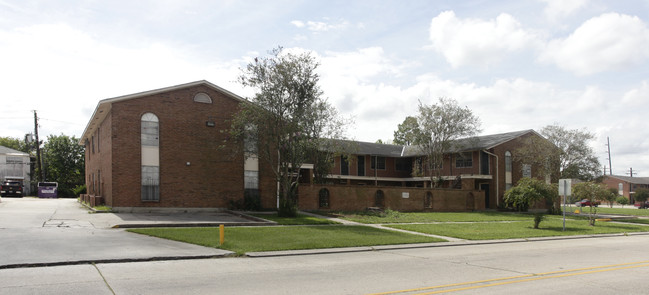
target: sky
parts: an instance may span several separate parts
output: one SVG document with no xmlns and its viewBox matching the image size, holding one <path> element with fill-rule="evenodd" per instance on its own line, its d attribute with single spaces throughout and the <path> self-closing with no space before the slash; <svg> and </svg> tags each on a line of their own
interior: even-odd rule
<svg viewBox="0 0 649 295">
<path fill-rule="evenodd" d="M 252 97 L 254 90 L 243 87 L 235 81 L 247 63 L 279 46 L 299 52 L 309 52 L 319 60 L 320 85 L 326 97 L 342 116 L 351 120 L 347 137 L 361 141 L 391 141 L 398 125 L 408 116 L 416 116 L 418 103 L 433 105 L 441 97 L 452 98 L 480 118 L 482 135 L 530 129 L 539 130 L 548 124 L 593 133 L 596 137 L 589 143 L 602 164 L 608 169 L 607 137 L 609 141 L 613 175 L 627 175 L 632 167 L 635 176 L 649 177 L 649 0 L 608 1 L 586 0 L 468 0 L 408 1 L 352 0 L 256 1 L 234 0 L 215 1 L 167 0 L 58 1 L 0 0 L 0 136 L 21 137 L 34 131 L 34 110 L 38 113 L 40 138 L 55 135 L 81 136 L 98 102 L 104 99 L 201 80 L 207 80 L 243 97 Z"/>
</svg>

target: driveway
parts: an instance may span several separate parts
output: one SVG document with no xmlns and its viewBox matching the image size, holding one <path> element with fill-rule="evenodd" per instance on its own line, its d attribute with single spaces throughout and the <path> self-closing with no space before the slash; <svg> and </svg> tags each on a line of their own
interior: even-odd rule
<svg viewBox="0 0 649 295">
<path fill-rule="evenodd" d="M 110 228 L 116 225 L 129 226 L 150 225 L 217 224 L 231 222 L 255 222 L 225 213 L 203 213 L 199 214 L 181 213 L 156 214 L 152 213 L 130 214 L 121 214 L 103 213 L 92 214 L 74 199 L 2 198 L 0 204 L 0 269 L 33 266 L 76 264 L 94 262 L 110 262 L 221 257 L 232 253 L 228 251 L 155 238 L 127 232 L 122 229 Z"/>
</svg>

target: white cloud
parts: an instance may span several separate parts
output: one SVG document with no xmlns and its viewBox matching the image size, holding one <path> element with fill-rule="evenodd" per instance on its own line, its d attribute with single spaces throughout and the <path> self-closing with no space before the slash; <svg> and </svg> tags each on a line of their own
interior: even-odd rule
<svg viewBox="0 0 649 295">
<path fill-rule="evenodd" d="M 560 68 L 574 73 L 578 75 L 588 75 L 601 72 L 616 70 L 623 70 L 641 64 L 649 58 L 649 27 L 638 17 L 615 13 L 606 13 L 586 21 L 569 36 L 563 39 L 556 39 L 549 42 L 543 53 L 539 57 L 539 61 L 555 64 Z"/>
<path fill-rule="evenodd" d="M 465 66 L 480 66 L 484 67 L 498 62 L 511 53 L 526 48 L 539 46 L 538 35 L 528 30 L 523 29 L 521 25 L 515 18 L 508 14 L 502 13 L 495 19 L 490 20 L 472 19 L 458 19 L 453 11 L 445 11 L 432 19 L 430 27 L 430 39 L 432 43 L 432 48 L 441 53 L 454 68 Z"/>
<path fill-rule="evenodd" d="M 572 14 L 581 8 L 588 4 L 589 0 L 572 0 L 568 1 L 564 0 L 539 0 L 542 2 L 546 3 L 547 7 L 543 10 L 547 18 L 555 22 L 558 19 L 564 18 Z"/>
<path fill-rule="evenodd" d="M 647 81 L 643 81 L 639 87 L 630 90 L 624 93 L 621 101 L 624 105 L 633 109 L 638 109 L 649 110 L 649 84 Z"/>
<path fill-rule="evenodd" d="M 44 136 L 48 134 L 63 134 L 80 136 L 98 101 L 105 98 L 117 96 L 204 79 L 217 80 L 219 85 L 236 93 L 241 93 L 234 82 L 240 65 L 236 62 L 224 63 L 194 63 L 192 55 L 180 48 L 175 48 L 162 43 L 150 43 L 140 47 L 130 48 L 105 43 L 91 35 L 65 24 L 37 25 L 7 31 L 0 30 L 0 64 L 11 71 L 0 71 L 0 81 L 3 81 L 3 95 L 13 100 L 14 116 L 29 123 L 31 110 L 38 110 L 39 117 L 44 118 L 41 131 Z M 17 129 L 17 125 L 5 124 L 4 119 L 0 127 L 0 135 L 19 137 L 30 130 Z"/>
<path fill-rule="evenodd" d="M 297 20 L 293 20 L 295 21 L 291 21 L 290 23 L 298 28 L 301 28 L 305 26 L 304 22 Z"/>
<path fill-rule="evenodd" d="M 313 32 L 324 32 L 332 30 L 339 30 L 347 28 L 349 26 L 349 22 L 343 20 L 337 23 L 332 23 L 316 21 L 308 21 L 304 22 L 299 20 L 296 20 L 289 22 L 293 25 L 298 28 L 305 28 Z"/>
</svg>

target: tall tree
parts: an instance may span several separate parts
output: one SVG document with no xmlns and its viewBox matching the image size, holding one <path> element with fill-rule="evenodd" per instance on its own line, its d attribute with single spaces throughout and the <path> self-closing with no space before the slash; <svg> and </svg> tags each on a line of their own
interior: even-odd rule
<svg viewBox="0 0 649 295">
<path fill-rule="evenodd" d="M 411 116 L 407 116 L 403 122 L 398 125 L 398 129 L 394 133 L 394 143 L 401 145 L 411 145 L 415 142 L 417 129 L 419 128 L 417 118 Z"/>
<path fill-rule="evenodd" d="M 23 140 L 17 138 L 7 137 L 0 137 L 0 146 L 2 146 L 26 153 L 30 153 L 30 146 Z"/>
<path fill-rule="evenodd" d="M 238 80 L 242 85 L 256 89 L 256 93 L 249 103 L 242 104 L 241 109 L 235 116 L 230 132 L 234 139 L 256 138 L 258 147 L 256 155 L 272 169 L 279 184 L 279 205 L 278 212 L 280 216 L 295 216 L 297 212 L 297 191 L 300 175 L 299 170 L 303 163 L 312 162 L 321 167 L 316 169 L 316 177 L 321 177 L 328 169 L 321 166 L 331 165 L 330 155 L 319 152 L 323 149 L 328 149 L 332 141 L 328 140 L 342 136 L 343 123 L 337 116 L 335 109 L 326 101 L 318 84 L 320 76 L 315 72 L 319 64 L 310 53 L 288 53 L 280 47 L 269 52 L 271 56 L 258 58 L 246 66 Z"/>
<path fill-rule="evenodd" d="M 58 182 L 59 186 L 59 196 L 71 197 L 75 196 L 72 192 L 75 187 L 85 183 L 85 168 L 84 147 L 78 144 L 79 140 L 75 137 L 70 137 L 63 134 L 59 136 L 48 135 L 47 141 L 44 145 L 43 150 L 43 158 L 46 165 L 47 181 Z"/>
<path fill-rule="evenodd" d="M 526 145 L 516 151 L 514 155 L 519 161 L 531 164 L 535 164 L 542 170 L 541 173 L 552 176 L 554 182 L 559 178 L 571 178 L 589 181 L 594 180 L 601 175 L 600 164 L 593 150 L 589 145 L 589 141 L 593 140 L 595 135 L 585 130 L 573 129 L 571 130 L 559 125 L 549 125 L 542 128 L 539 133 L 547 140 L 531 136 Z M 555 171 L 559 171 L 561 175 L 551 175 Z"/>
<path fill-rule="evenodd" d="M 426 105 L 419 103 L 419 113 L 417 117 L 417 126 L 414 144 L 418 146 L 424 155 L 425 170 L 429 171 L 432 184 L 437 184 L 441 178 L 441 169 L 444 159 L 444 155 L 449 153 L 453 147 L 453 142 L 458 139 L 473 136 L 480 132 L 480 120 L 471 110 L 466 107 L 460 107 L 454 99 L 444 98 L 439 98 L 438 104 Z"/>
</svg>

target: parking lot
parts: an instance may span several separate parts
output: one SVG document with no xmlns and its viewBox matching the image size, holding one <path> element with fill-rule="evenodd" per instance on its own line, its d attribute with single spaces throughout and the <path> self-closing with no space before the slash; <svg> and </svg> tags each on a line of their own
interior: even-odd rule
<svg viewBox="0 0 649 295">
<path fill-rule="evenodd" d="M 89 262 L 140 261 L 163 259 L 199 258 L 226 256 L 230 251 L 222 250 L 155 238 L 127 232 L 123 229 L 114 227 L 142 226 L 207 225 L 230 222 L 235 223 L 256 223 L 250 220 L 222 212 L 209 212 L 195 213 L 187 212 L 153 213 L 91 213 L 74 199 L 3 198 L 0 202 L 0 268 L 10 268 L 31 266 L 76 264 Z"/>
</svg>

